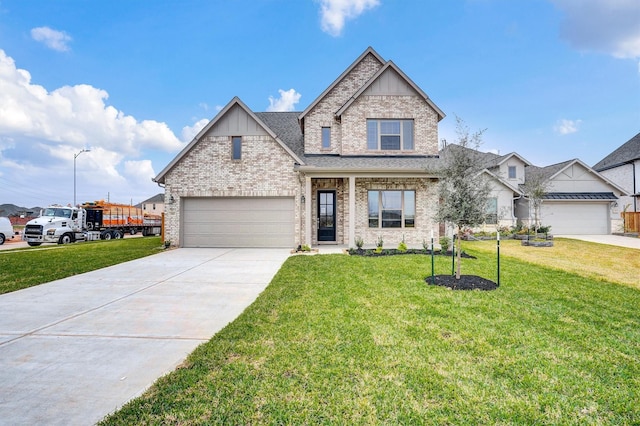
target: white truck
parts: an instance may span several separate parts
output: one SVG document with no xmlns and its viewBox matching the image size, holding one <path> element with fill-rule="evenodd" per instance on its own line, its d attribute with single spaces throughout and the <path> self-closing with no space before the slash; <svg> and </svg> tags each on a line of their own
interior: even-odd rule
<svg viewBox="0 0 640 426">
<path fill-rule="evenodd" d="M 145 235 L 156 235 L 161 233 L 161 217 L 153 215 L 145 215 L 141 208 L 125 205 L 100 201 L 91 203 L 86 203 L 81 207 L 52 205 L 42 210 L 39 217 L 28 222 L 24 228 L 23 239 L 31 246 L 38 246 L 44 243 L 51 243 L 66 244 L 78 241 L 89 241 L 101 239 L 115 239 L 122 238 L 126 232 L 134 234 L 140 231 Z"/>
<path fill-rule="evenodd" d="M 53 205 L 42 210 L 39 217 L 28 222 L 25 227 L 23 237 L 30 246 L 38 246 L 44 243 L 50 243 L 67 244 L 76 241 L 84 241 L 91 238 L 88 234 L 85 226 L 86 220 L 86 213 L 84 209 L 73 207 L 57 205 Z"/>
</svg>

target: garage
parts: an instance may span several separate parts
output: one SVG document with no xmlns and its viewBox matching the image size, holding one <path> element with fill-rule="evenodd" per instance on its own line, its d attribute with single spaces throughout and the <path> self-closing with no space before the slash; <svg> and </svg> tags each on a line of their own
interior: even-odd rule
<svg viewBox="0 0 640 426">
<path fill-rule="evenodd" d="M 547 201 L 542 204 L 541 215 L 543 225 L 550 225 L 552 233 L 556 235 L 605 234 L 609 234 L 610 219 L 609 214 L 609 202 L 555 202 Z"/>
<path fill-rule="evenodd" d="M 295 247 L 295 230 L 294 197 L 203 197 L 201 198 L 184 198 L 182 208 L 182 247 L 266 247 L 291 248 Z"/>
</svg>

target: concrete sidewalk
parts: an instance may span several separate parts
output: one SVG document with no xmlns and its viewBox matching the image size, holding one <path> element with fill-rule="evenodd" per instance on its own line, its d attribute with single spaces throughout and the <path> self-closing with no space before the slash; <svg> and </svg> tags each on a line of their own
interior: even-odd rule
<svg viewBox="0 0 640 426">
<path fill-rule="evenodd" d="M 144 391 L 159 377 L 173 370 L 200 344 L 208 340 L 249 306 L 264 289 L 289 255 L 286 249 L 182 249 L 163 252 L 149 257 L 0 296 L 0 424 L 90 425 L 98 421 Z"/>
<path fill-rule="evenodd" d="M 617 235 L 555 235 L 554 237 L 571 239 L 575 239 L 584 241 L 623 247 L 631 248 L 640 249 L 640 238 L 629 237 Z"/>
</svg>

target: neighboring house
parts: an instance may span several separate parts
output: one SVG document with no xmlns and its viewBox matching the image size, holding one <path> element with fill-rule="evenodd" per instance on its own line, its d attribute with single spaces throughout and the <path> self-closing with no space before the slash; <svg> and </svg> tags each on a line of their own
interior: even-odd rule
<svg viewBox="0 0 640 426">
<path fill-rule="evenodd" d="M 608 179 L 624 189 L 629 196 L 621 197 L 618 203 L 618 208 L 620 212 L 625 210 L 631 212 L 640 212 L 640 132 L 632 138 L 592 167 L 597 171 Z"/>
<path fill-rule="evenodd" d="M 139 205 L 142 209 L 144 214 L 149 214 L 160 215 L 164 213 L 165 209 L 165 198 L 163 193 L 160 193 L 144 201 Z"/>
<path fill-rule="evenodd" d="M 369 248 L 381 237 L 386 247 L 395 247 L 403 240 L 408 244 L 419 245 L 433 233 L 438 237 L 438 224 L 434 221 L 438 203 L 437 170 L 441 161 L 438 157 L 438 123 L 445 115 L 423 91 L 392 62 L 385 60 L 369 47 L 316 99 L 302 112 L 253 112 L 237 97 L 231 100 L 159 174 L 154 180 L 165 187 L 165 238 L 175 245 L 191 247 L 295 247 L 299 245 L 342 244 L 353 246 L 355 237 L 362 238 Z"/>
<path fill-rule="evenodd" d="M 618 219 L 615 214 L 615 208 L 618 198 L 626 193 L 624 189 L 615 184 L 578 159 L 568 161 L 540 168 L 533 166 L 527 167 L 525 173 L 525 183 L 528 175 L 539 174 L 546 183 L 546 193 L 543 198 L 539 220 L 542 225 L 550 226 L 553 234 L 609 234 L 616 230 Z M 518 200 L 516 208 L 516 216 L 523 221 L 535 219 L 533 210 L 529 202 L 523 197 Z"/>
<path fill-rule="evenodd" d="M 520 223 L 527 226 L 533 225 L 536 220 L 536 212 L 524 189 L 524 184 L 538 178 L 545 190 L 537 219 L 539 224 L 551 227 L 553 234 L 608 234 L 616 230 L 618 219 L 615 208 L 618 198 L 625 194 L 625 190 L 592 169 L 580 160 L 576 159 L 544 167 L 536 167 L 516 153 L 501 155 L 477 152 L 479 164 L 484 168 L 479 175 L 489 179 L 492 189 L 489 199 L 486 224 L 480 228 L 493 230 L 497 227 L 510 227 Z M 445 158 L 449 149 L 460 149 L 459 145 L 449 145 L 440 153 Z"/>
</svg>

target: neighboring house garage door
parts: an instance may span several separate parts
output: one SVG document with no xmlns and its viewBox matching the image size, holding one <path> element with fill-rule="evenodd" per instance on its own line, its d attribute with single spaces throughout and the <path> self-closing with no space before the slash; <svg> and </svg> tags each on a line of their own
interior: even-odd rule
<svg viewBox="0 0 640 426">
<path fill-rule="evenodd" d="M 565 234 L 569 235 L 590 234 L 609 234 L 610 219 L 609 216 L 609 203 L 602 203 L 576 202 L 572 203 L 562 202 L 548 202 L 543 204 L 542 209 L 542 225 L 550 225 L 552 234 L 558 235 Z"/>
<path fill-rule="evenodd" d="M 214 197 L 212 198 L 184 198 L 182 214 L 182 238 L 184 247 L 283 247 L 290 248 L 294 247 L 294 198 L 222 198 Z"/>
</svg>

